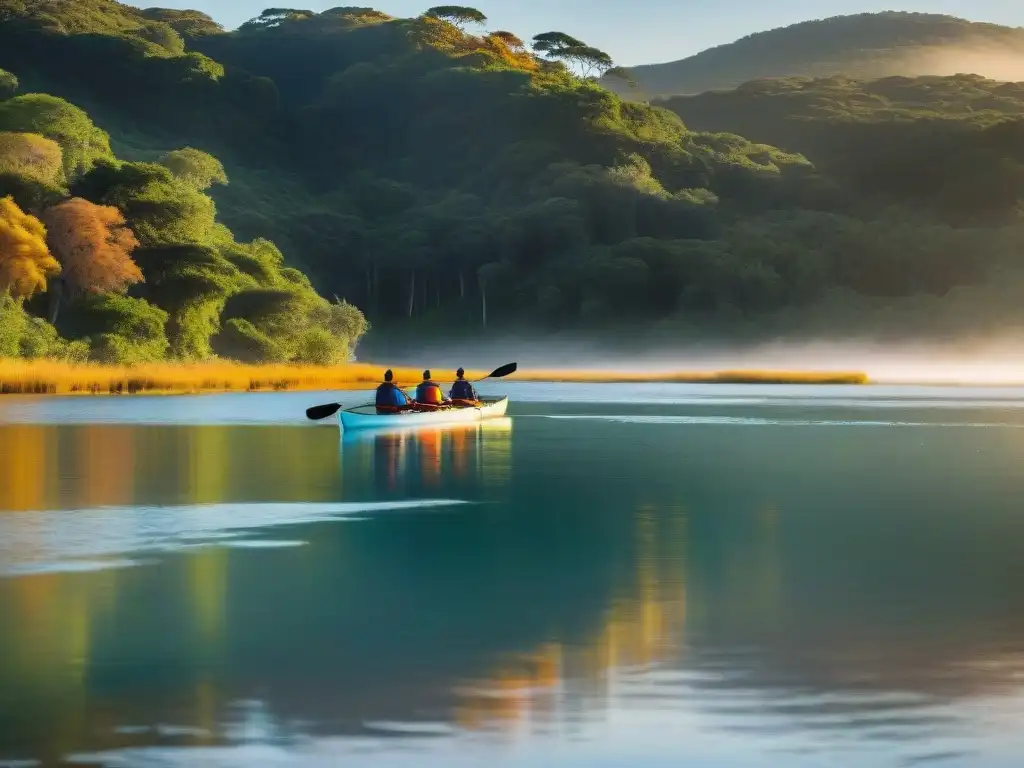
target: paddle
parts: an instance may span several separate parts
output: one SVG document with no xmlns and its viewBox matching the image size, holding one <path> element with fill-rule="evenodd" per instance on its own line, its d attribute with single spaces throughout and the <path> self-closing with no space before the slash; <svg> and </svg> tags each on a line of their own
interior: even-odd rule
<svg viewBox="0 0 1024 768">
<path fill-rule="evenodd" d="M 306 415 L 309 420 L 320 420 L 332 416 L 343 407 L 341 403 L 332 403 L 315 406 L 306 410 Z M 491 378 L 503 378 L 517 371 L 517 363 L 513 362 L 502 366 L 494 370 L 487 376 L 473 383 L 478 383 Z"/>
</svg>

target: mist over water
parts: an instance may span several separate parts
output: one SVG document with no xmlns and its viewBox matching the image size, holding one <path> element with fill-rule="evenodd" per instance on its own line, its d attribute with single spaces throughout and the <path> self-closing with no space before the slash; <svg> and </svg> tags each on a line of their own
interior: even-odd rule
<svg viewBox="0 0 1024 768">
<path fill-rule="evenodd" d="M 594 371 L 640 373 L 703 372 L 744 370 L 866 373 L 874 383 L 1024 385 L 1024 332 L 983 339 L 967 337 L 956 341 L 874 341 L 856 340 L 780 341 L 757 344 L 731 344 L 720 341 L 669 348 L 666 344 L 639 349 L 644 344 L 586 340 L 496 339 L 492 341 L 458 342 L 378 343 L 360 350 L 360 359 L 395 366 L 433 366 L 436 377 L 443 379 L 448 368 L 488 369 L 513 359 L 519 362 L 521 373 L 533 371 Z"/>
</svg>

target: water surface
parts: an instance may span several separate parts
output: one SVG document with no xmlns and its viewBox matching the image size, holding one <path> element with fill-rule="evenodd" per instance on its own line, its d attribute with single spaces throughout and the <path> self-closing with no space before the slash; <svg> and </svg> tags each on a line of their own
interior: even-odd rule
<svg viewBox="0 0 1024 768">
<path fill-rule="evenodd" d="M 477 427 L 340 437 L 336 424 L 306 424 L 302 410 L 337 393 L 176 397 L 0 399 L 0 764 L 127 766 L 713 766 L 1017 766 L 1024 763 L 1024 596 L 1024 479 L 1024 390 L 996 388 L 509 385 L 512 418 Z"/>
</svg>

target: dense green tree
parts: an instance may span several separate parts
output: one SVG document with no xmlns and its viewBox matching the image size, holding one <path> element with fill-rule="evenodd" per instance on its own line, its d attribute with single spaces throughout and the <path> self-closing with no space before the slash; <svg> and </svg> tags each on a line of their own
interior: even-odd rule
<svg viewBox="0 0 1024 768">
<path fill-rule="evenodd" d="M 13 96 L 17 92 L 19 85 L 18 78 L 13 74 L 0 68 L 0 101 L 5 100 Z"/>
<path fill-rule="evenodd" d="M 103 294 L 90 296 L 73 305 L 62 325 L 70 330 L 74 337 L 88 340 L 93 358 L 103 362 L 123 364 L 151 362 L 163 359 L 168 349 L 168 343 L 164 329 L 167 319 L 167 313 L 143 300 L 116 294 Z"/>
<path fill-rule="evenodd" d="M 175 177 L 201 191 L 206 190 L 215 184 L 227 185 L 228 179 L 222 163 L 216 158 L 205 152 L 191 148 L 186 148 L 167 153 L 160 159 L 160 163 L 169 169 Z"/>
<path fill-rule="evenodd" d="M 482 18 L 437 7 L 417 19 L 397 19 L 364 7 L 322 12 L 273 8 L 237 32 L 226 32 L 197 11 L 139 10 L 107 0 L 54 4 L 33 1 L 1 4 L 0 67 L 30 75 L 54 93 L 0 100 L 0 132 L 41 135 L 61 146 L 62 174 L 34 178 L 25 164 L 0 166 L 0 190 L 35 218 L 72 196 L 118 209 L 142 245 L 134 254 L 144 277 L 127 295 L 162 313 L 163 356 L 328 363 L 348 358 L 371 320 L 379 334 L 499 332 L 516 326 L 606 334 L 625 327 L 676 336 L 718 333 L 737 336 L 826 327 L 828 311 L 849 328 L 901 323 L 927 329 L 914 313 L 931 313 L 936 328 L 1021 314 L 1008 297 L 1021 268 L 1024 86 L 974 77 L 782 80 L 653 105 L 624 100 L 594 80 L 616 71 L 609 56 L 566 33 L 543 33 L 529 48 L 511 32 L 466 34 Z M 77 333 L 75 299 L 58 320 L 65 337 L 97 339 L 92 354 L 124 361 L 153 355 L 156 345 L 136 352 L 117 328 Z M 102 125 L 129 163 L 114 159 L 94 125 Z M 44 315 L 52 294 L 26 302 L 27 316 Z M 848 34 L 829 21 L 815 27 L 825 41 Z M 898 16 L 894 28 L 920 30 L 918 21 Z M 88 105 L 93 122 L 72 104 Z"/>
<path fill-rule="evenodd" d="M 63 151 L 63 169 L 67 180 L 73 180 L 86 172 L 99 160 L 112 158 L 108 135 L 96 126 L 84 111 L 65 100 L 44 94 L 25 94 L 0 103 L 0 130 L 12 132 L 41 135 L 58 143 Z"/>
</svg>

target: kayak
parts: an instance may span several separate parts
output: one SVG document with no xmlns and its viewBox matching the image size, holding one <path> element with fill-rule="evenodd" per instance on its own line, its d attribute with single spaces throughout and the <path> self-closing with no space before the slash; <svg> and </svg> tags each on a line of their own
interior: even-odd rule
<svg viewBox="0 0 1024 768">
<path fill-rule="evenodd" d="M 435 426 L 476 422 L 505 416 L 508 405 L 508 396 L 480 398 L 480 407 L 459 407 L 442 408 L 430 411 L 405 411 L 393 414 L 379 414 L 374 405 L 366 405 L 339 411 L 339 422 L 344 430 L 353 430 L 396 427 Z"/>
</svg>

